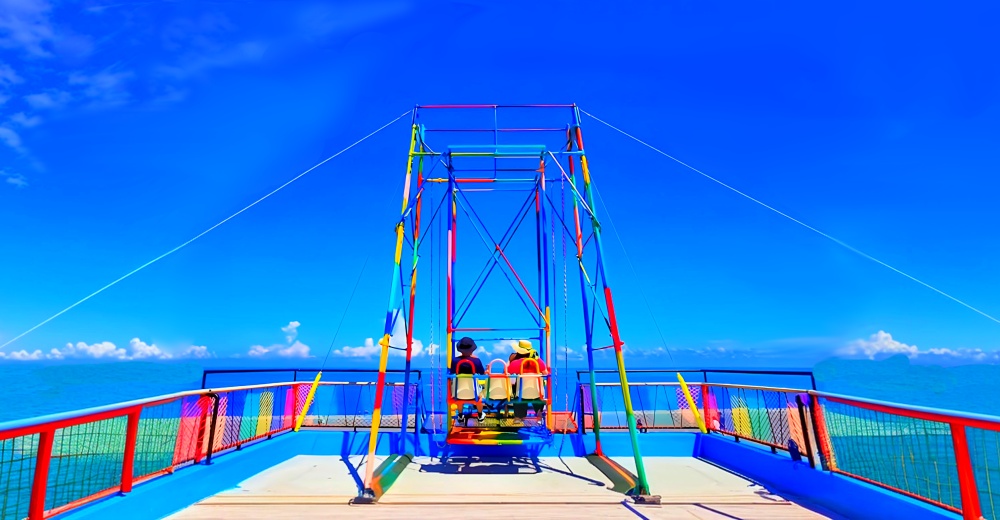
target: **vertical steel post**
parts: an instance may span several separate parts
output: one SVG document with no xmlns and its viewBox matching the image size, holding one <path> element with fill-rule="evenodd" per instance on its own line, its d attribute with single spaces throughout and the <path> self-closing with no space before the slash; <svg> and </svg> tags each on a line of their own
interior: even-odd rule
<svg viewBox="0 0 1000 520">
<path fill-rule="evenodd" d="M 217 425 L 220 403 L 220 397 L 217 393 L 212 393 L 207 395 L 213 399 L 212 417 L 211 417 L 207 451 L 205 463 L 207 465 L 211 464 L 212 457 L 214 452 L 214 448 Z M 297 394 L 292 398 L 297 400 Z"/>
<path fill-rule="evenodd" d="M 592 314 L 589 308 L 588 299 L 589 293 L 584 264 L 584 248 L 579 207 L 580 203 L 576 186 L 575 162 L 571 154 L 568 159 L 569 177 L 573 193 L 573 210 L 575 230 L 575 239 L 580 278 L 582 308 L 584 317 L 585 339 L 587 350 L 587 355 L 589 379 L 589 387 L 592 404 L 592 421 L 595 438 L 595 453 L 603 455 L 600 433 L 600 424 L 594 360 L 593 331 L 593 322 L 596 316 L 596 311 Z M 571 138 L 577 122 L 575 110 L 573 124 L 567 132 L 567 150 L 572 152 L 575 141 Z"/>
<path fill-rule="evenodd" d="M 811 468 L 815 468 L 814 454 L 810 439 L 809 426 L 806 419 L 805 410 L 805 406 L 800 395 L 796 395 L 795 400 L 797 405 L 801 428 L 803 433 L 803 439 Z"/>
<path fill-rule="evenodd" d="M 599 273 L 604 289 L 604 293 L 609 322 L 609 327 L 615 354 L 633 452 L 637 473 L 636 495 L 644 495 L 650 493 L 643 461 L 639 446 L 635 415 L 633 410 L 623 357 L 622 347 L 623 343 L 620 338 L 611 290 L 603 263 L 603 250 L 601 226 L 596 216 L 596 207 L 590 180 L 589 170 L 584 148 L 578 114 L 575 118 L 576 125 L 575 129 L 577 146 L 581 153 L 580 158 L 581 167 L 584 183 L 584 194 L 590 207 Z"/>
<path fill-rule="evenodd" d="M 981 506 L 977 489 L 975 475 L 971 462 L 968 445 L 965 426 L 951 422 L 950 426 L 959 482 L 963 520 L 978 520 L 982 518 Z"/>
<path fill-rule="evenodd" d="M 38 444 L 34 476 L 29 507 L 29 520 L 42 520 L 44 516 L 47 484 L 54 438 L 55 430 L 52 429 L 39 432 Z"/>
<path fill-rule="evenodd" d="M 410 379 L 415 309 L 415 301 L 417 281 L 418 248 L 420 233 L 422 200 L 421 191 L 423 183 L 423 154 L 418 158 L 417 171 L 417 180 L 414 210 L 414 222 L 412 243 L 413 247 L 409 305 L 410 311 L 408 315 L 409 323 L 406 332 L 406 343 L 405 366 L 403 394 L 403 404 L 401 414 L 401 430 L 399 454 L 406 454 L 406 426 L 408 422 L 409 384 Z M 420 153 L 424 152 L 424 136 L 422 127 L 418 127 L 417 131 Z M 410 160 L 412 165 L 412 154 Z"/>
<path fill-rule="evenodd" d="M 127 493 L 132 490 L 134 478 L 134 464 L 138 430 L 142 408 L 141 406 L 136 409 L 127 415 L 126 435 L 120 487 L 121 493 Z"/>
<path fill-rule="evenodd" d="M 547 389 L 546 424 L 551 432 L 553 427 L 552 412 L 552 398 L 553 382 L 551 376 L 553 364 L 551 341 L 551 320 L 549 270 L 549 253 L 547 216 L 545 203 L 546 197 L 545 156 L 543 152 L 539 166 L 539 181 L 536 190 L 536 200 L 538 204 L 541 253 L 541 270 L 539 274 L 540 288 L 539 300 L 544 302 L 544 328 L 539 347 L 541 352 L 543 342 L 545 347 L 544 354 L 544 360 L 548 366 L 549 376 L 545 377 L 548 381 Z"/>
<path fill-rule="evenodd" d="M 417 137 L 417 124 L 412 124 L 411 129 L 411 138 L 404 187 L 400 221 L 396 225 L 396 239 L 392 280 L 390 288 L 389 303 L 386 315 L 383 336 L 379 342 L 381 346 L 379 372 L 377 377 L 375 398 L 373 407 L 372 422 L 370 431 L 368 457 L 366 463 L 366 468 L 363 494 L 368 495 L 373 495 L 374 466 L 378 435 L 380 425 L 389 347 L 397 304 L 397 288 L 400 283 L 400 264 L 405 230 L 404 219 L 409 200 L 414 156 Z"/>
</svg>

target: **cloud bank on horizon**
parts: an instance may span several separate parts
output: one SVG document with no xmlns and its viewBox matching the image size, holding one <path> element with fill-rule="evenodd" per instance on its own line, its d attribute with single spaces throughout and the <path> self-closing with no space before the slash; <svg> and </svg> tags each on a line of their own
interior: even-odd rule
<svg viewBox="0 0 1000 520">
<path fill-rule="evenodd" d="M 112 341 L 67 343 L 63 348 L 52 348 L 48 352 L 20 350 L 9 352 L 0 351 L 0 361 L 25 361 L 102 360 L 106 361 L 157 360 L 192 360 L 218 358 L 281 359 L 314 358 L 311 347 L 298 339 L 299 321 L 291 321 L 279 330 L 285 335 L 285 342 L 268 345 L 255 344 L 244 353 L 221 357 L 204 345 L 191 345 L 171 352 L 155 344 L 132 338 L 126 347 L 119 347 Z M 1000 363 L 1000 352 L 991 352 L 978 349 L 921 348 L 894 339 L 890 333 L 880 330 L 866 338 L 853 340 L 829 352 L 830 356 L 852 359 L 878 360 L 901 354 L 912 360 L 932 362 Z M 624 345 L 628 357 L 647 359 L 670 359 L 674 355 L 688 354 L 711 359 L 734 359 L 755 357 L 766 353 L 737 347 L 712 344 L 700 349 L 635 348 Z M 359 346 L 346 345 L 329 351 L 332 358 L 359 360 L 371 360 L 379 358 L 381 348 L 373 338 L 366 338 Z M 506 358 L 513 350 L 513 339 L 477 345 L 476 355 L 482 358 Z M 399 319 L 390 340 L 390 357 L 405 357 L 406 336 Z M 579 347 L 553 346 L 557 358 L 577 361 L 585 359 L 586 345 Z M 412 358 L 431 358 L 439 353 L 440 345 L 433 343 L 425 346 L 422 340 L 414 338 Z M 597 355 L 605 355 L 607 351 L 600 351 Z"/>
</svg>

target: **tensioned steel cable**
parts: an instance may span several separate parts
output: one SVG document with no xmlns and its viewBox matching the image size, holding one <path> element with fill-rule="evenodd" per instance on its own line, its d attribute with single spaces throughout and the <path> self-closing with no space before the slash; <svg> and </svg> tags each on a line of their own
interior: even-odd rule
<svg viewBox="0 0 1000 520">
<path fill-rule="evenodd" d="M 871 261 L 883 266 L 959 304 L 999 324 L 999 319 L 915 277 L 852 246 L 775 208 L 711 176 L 644 141 L 580 108 L 582 113 L 635 141 L 666 157 L 717 184 L 801 226 L 822 236 L 847 249 Z"/>
<path fill-rule="evenodd" d="M 2 349 L 57 318 L 70 310 L 157 262 L 176 252 L 275 194 L 299 179 L 328 162 L 351 149 L 390 126 L 412 112 L 412 109 L 407 111 L 341 150 L 309 168 L 255 201 L 190 239 L 145 263 L 72 304 L 4 343 L 0 347 Z"/>
</svg>

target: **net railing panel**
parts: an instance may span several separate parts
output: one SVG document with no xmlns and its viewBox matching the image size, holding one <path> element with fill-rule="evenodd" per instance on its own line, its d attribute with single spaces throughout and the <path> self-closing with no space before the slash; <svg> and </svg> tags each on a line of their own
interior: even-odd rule
<svg viewBox="0 0 1000 520">
<path fill-rule="evenodd" d="M 974 473 L 983 516 L 989 520 L 1000 519 L 1000 431 L 968 427 L 966 431 L 972 468 Z"/>
<path fill-rule="evenodd" d="M 302 387 L 308 392 L 309 385 L 283 385 L 271 387 L 235 390 L 218 393 L 218 412 L 216 420 L 213 448 L 215 452 L 239 446 L 289 429 L 293 427 L 299 404 L 305 402 L 304 396 L 298 397 Z M 208 432 L 211 428 L 210 422 L 212 410 L 210 408 L 206 417 L 209 422 L 201 426 L 206 430 L 202 435 L 206 446 L 210 436 Z M 206 405 L 210 407 L 214 405 L 210 402 Z"/>
<path fill-rule="evenodd" d="M 0 520 L 19 520 L 27 517 L 29 507 L 39 439 L 37 434 L 30 434 L 0 441 L 0 498 Z"/>
<path fill-rule="evenodd" d="M 133 467 L 133 478 L 138 479 L 160 473 L 173 468 L 173 462 L 181 421 L 182 400 L 179 399 L 166 403 L 144 407 L 141 412 L 137 433 Z"/>
<path fill-rule="evenodd" d="M 806 396 L 803 402 L 808 402 L 808 395 L 796 392 L 754 387 L 708 386 L 707 403 L 702 405 L 705 416 L 706 427 L 713 430 L 762 443 L 778 449 L 790 450 L 793 442 L 800 452 L 807 453 L 811 444 L 806 442 L 805 436 L 809 434 L 809 424 L 803 424 L 795 396 Z"/>
<path fill-rule="evenodd" d="M 876 411 L 849 404 L 824 400 L 821 406 L 827 445 L 827 465 L 833 470 L 896 490 L 955 511 L 961 511 L 961 495 L 953 440 L 949 424 Z"/>
<path fill-rule="evenodd" d="M 694 404 L 709 430 L 727 434 L 758 442 L 778 449 L 789 450 L 792 440 L 800 453 L 807 454 L 812 444 L 812 433 L 808 421 L 804 425 L 798 407 L 796 396 L 803 398 L 803 403 L 809 403 L 808 394 L 788 390 L 709 384 L 691 384 L 689 388 Z M 642 383 L 628 386 L 638 430 L 643 433 L 654 430 L 687 429 L 698 428 L 698 423 L 683 392 L 678 383 Z M 596 390 L 598 405 L 597 416 L 601 430 L 626 430 L 628 426 L 621 386 L 617 384 L 597 384 Z M 581 401 L 585 429 L 594 429 L 594 414 L 593 399 L 589 384 L 581 384 L 578 397 Z M 804 414 L 808 417 L 808 408 L 804 406 Z M 806 435 L 810 435 L 810 443 L 806 442 Z"/>
<path fill-rule="evenodd" d="M 658 384 L 629 385 L 630 396 L 638 428 L 645 431 L 671 429 L 696 428 L 697 424 L 684 395 L 676 384 L 664 383 Z M 623 393 L 619 384 L 599 384 L 595 386 L 597 398 L 597 419 L 601 430 L 626 430 L 628 426 Z M 586 430 L 592 430 L 594 426 L 594 416 L 593 395 L 589 384 L 580 384 L 578 397 L 582 403 L 583 425 Z M 702 408 L 700 387 L 690 387 L 697 407 Z"/>
<path fill-rule="evenodd" d="M 356 429 L 371 428 L 376 389 L 376 385 L 371 383 L 348 383 L 340 384 L 322 385 L 318 387 L 312 404 L 303 422 L 303 426 Z M 403 403 L 405 388 L 401 383 L 385 383 L 379 428 L 400 428 L 404 408 Z M 418 383 L 411 383 L 406 396 L 407 429 L 415 428 L 419 411 L 418 405 Z"/>
<path fill-rule="evenodd" d="M 58 429 L 54 433 L 46 493 L 45 510 L 49 511 L 118 487 L 121 483 L 128 416 L 121 416 Z"/>
</svg>

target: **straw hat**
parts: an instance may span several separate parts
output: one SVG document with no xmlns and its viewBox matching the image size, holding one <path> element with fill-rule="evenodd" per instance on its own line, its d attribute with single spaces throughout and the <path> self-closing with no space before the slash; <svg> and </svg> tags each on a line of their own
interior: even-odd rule
<svg viewBox="0 0 1000 520">
<path fill-rule="evenodd" d="M 514 352 L 521 355 L 532 353 L 533 349 L 531 342 L 526 340 L 520 340 L 517 344 L 513 346 Z"/>
</svg>

